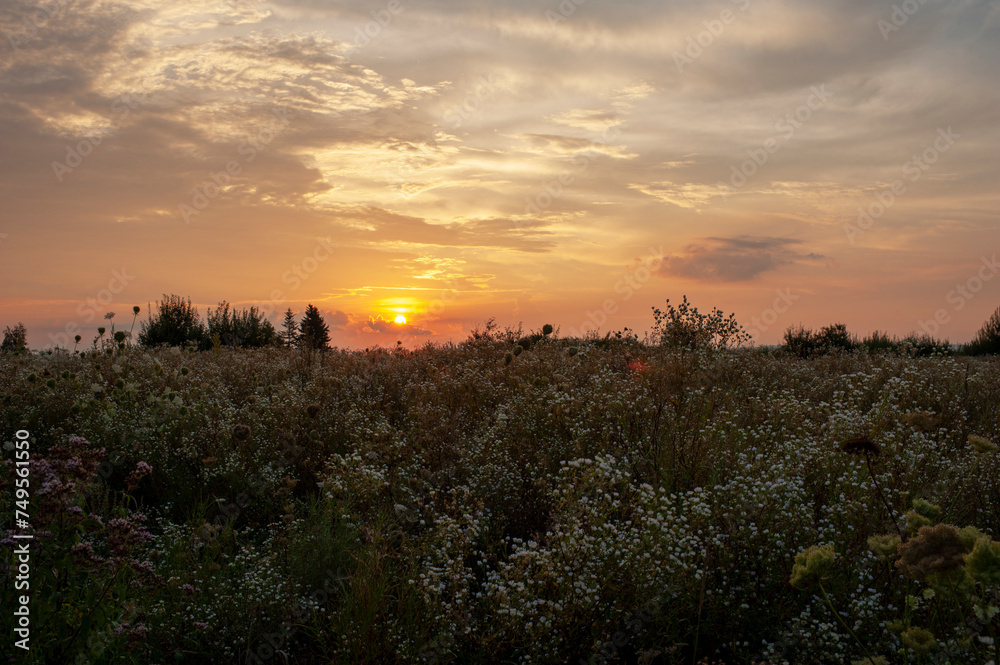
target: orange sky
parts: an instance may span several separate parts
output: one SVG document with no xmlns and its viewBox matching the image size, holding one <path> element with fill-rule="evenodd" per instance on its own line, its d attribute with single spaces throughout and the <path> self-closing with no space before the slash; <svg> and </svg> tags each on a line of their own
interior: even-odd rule
<svg viewBox="0 0 1000 665">
<path fill-rule="evenodd" d="M 762 344 L 777 342 L 788 325 L 845 322 L 853 332 L 931 330 L 956 342 L 967 341 L 1000 302 L 997 219 L 1000 5 L 983 2 L 915 4 L 909 15 L 888 2 L 724 0 L 719 2 L 473 1 L 79 1 L 44 5 L 15 0 L 0 5 L 0 326 L 25 322 L 33 348 L 65 344 L 75 330 L 89 343 L 108 311 L 119 326 L 131 323 L 131 309 L 171 292 L 191 297 L 202 313 L 222 299 L 279 313 L 315 303 L 331 325 L 334 345 L 355 347 L 463 339 L 487 318 L 535 329 L 552 322 L 566 334 L 631 328 L 642 334 L 652 323 L 650 308 L 686 294 L 698 308 L 731 310 Z"/>
</svg>

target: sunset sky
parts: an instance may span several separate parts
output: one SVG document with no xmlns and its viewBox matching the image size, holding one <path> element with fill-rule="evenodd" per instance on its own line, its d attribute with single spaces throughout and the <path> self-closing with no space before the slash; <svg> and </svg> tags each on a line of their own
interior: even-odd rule
<svg viewBox="0 0 1000 665">
<path fill-rule="evenodd" d="M 221 300 L 280 313 L 315 303 L 331 325 L 334 345 L 355 347 L 463 339 L 487 318 L 533 330 L 552 322 L 563 334 L 651 327 L 651 308 L 687 296 L 698 308 L 730 311 L 765 344 L 777 343 L 789 325 L 820 326 L 842 320 L 858 334 L 877 329 L 900 335 L 929 328 L 956 342 L 967 341 L 1000 303 L 1000 232 L 1000 3 L 993 1 L 797 1 L 405 0 L 143 1 L 7 0 L 0 4 L 0 327 L 24 321 L 32 348 L 65 345 L 77 329 L 88 346 L 107 311 L 128 328 L 132 309 L 171 293 L 189 296 L 203 314 Z"/>
</svg>

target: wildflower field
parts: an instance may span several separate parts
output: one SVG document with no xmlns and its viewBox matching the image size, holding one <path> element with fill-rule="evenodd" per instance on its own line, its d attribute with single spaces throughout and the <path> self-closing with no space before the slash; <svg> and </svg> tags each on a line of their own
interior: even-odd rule
<svg viewBox="0 0 1000 665">
<path fill-rule="evenodd" d="M 627 336 L 579 343 L 545 335 L 515 348 L 516 338 L 497 334 L 424 349 L 306 352 L 286 349 L 144 350 L 0 354 L 4 470 L 0 476 L 0 512 L 3 662 L 32 663 L 784 663 L 1000 663 L 1000 454 L 1000 358 L 839 352 L 809 359 L 762 349 L 698 350 L 641 343 Z M 15 567 L 15 431 L 30 432 L 31 640 L 28 652 L 12 647 Z"/>
</svg>

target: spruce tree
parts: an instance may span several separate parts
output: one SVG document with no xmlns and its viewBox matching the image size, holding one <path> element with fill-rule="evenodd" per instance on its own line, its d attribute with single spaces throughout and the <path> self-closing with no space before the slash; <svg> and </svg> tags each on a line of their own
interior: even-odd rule
<svg viewBox="0 0 1000 665">
<path fill-rule="evenodd" d="M 291 347 L 297 342 L 299 326 L 294 316 L 293 310 L 289 307 L 285 313 L 282 327 L 284 331 L 283 336 L 284 337 L 286 346 Z"/>
<path fill-rule="evenodd" d="M 325 322 L 318 309 L 310 303 L 307 308 L 304 316 L 299 326 L 301 332 L 299 338 L 303 344 L 315 349 L 325 349 L 329 347 L 330 339 L 328 326 Z"/>
</svg>

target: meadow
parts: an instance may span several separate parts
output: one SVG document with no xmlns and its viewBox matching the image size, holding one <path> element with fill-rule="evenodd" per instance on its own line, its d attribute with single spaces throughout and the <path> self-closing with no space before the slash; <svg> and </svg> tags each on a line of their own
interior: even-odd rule
<svg viewBox="0 0 1000 665">
<path fill-rule="evenodd" d="M 643 343 L 628 334 L 571 342 L 552 335 L 488 330 L 463 342 L 411 350 L 174 349 L 0 354 L 5 471 L 0 476 L 0 535 L 14 534 L 14 434 L 30 432 L 32 553 L 31 651 L 12 648 L 14 619 L 6 609 L 1 619 L 4 657 L 18 663 L 627 663 L 662 664 L 1000 663 L 1000 454 L 1000 358 L 839 351 L 806 358 L 772 349 L 719 349 Z M 0 574 L 4 608 L 13 607 L 14 539 L 6 537 Z"/>
</svg>

